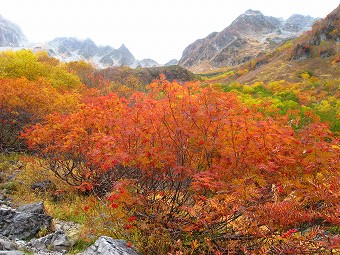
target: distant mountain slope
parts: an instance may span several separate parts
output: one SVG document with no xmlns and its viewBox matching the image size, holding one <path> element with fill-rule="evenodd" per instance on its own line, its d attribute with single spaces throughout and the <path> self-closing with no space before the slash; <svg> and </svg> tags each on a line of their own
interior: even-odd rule
<svg viewBox="0 0 340 255">
<path fill-rule="evenodd" d="M 149 59 L 143 59 L 140 61 L 139 62 L 139 67 L 157 67 L 161 65 L 159 64 L 155 61 L 151 59 L 147 58 Z"/>
<path fill-rule="evenodd" d="M 139 61 L 137 60 L 124 44 L 119 48 L 115 49 L 110 46 L 98 46 L 90 39 L 83 40 L 79 40 L 75 38 L 59 37 L 45 44 L 37 45 L 34 47 L 34 51 L 45 50 L 49 53 L 49 55 L 59 59 L 59 60 L 68 62 L 72 61 L 83 60 L 87 61 L 99 68 L 105 68 L 113 66 L 128 66 L 133 68 L 140 67 L 145 67 L 160 66 L 156 61 L 150 59 L 146 59 Z"/>
<path fill-rule="evenodd" d="M 291 60 L 298 60 L 307 58 L 318 57 L 324 58 L 332 56 L 338 54 L 340 50 L 340 4 L 336 9 L 331 12 L 326 18 L 319 21 L 315 23 L 312 30 L 303 36 L 301 36 L 297 42 L 291 55 Z"/>
<path fill-rule="evenodd" d="M 178 60 L 176 59 L 172 59 L 165 64 L 163 65 L 165 66 L 178 65 Z"/>
<path fill-rule="evenodd" d="M 4 18 L 0 14 L 0 50 L 6 50 L 11 49 L 15 50 L 24 48 L 32 50 L 33 52 L 46 51 L 50 56 L 65 62 L 83 60 L 90 63 L 98 68 L 105 68 L 115 66 L 128 66 L 133 68 L 140 67 L 153 67 L 160 66 L 156 61 L 149 59 L 137 60 L 124 44 L 120 48 L 116 49 L 110 46 L 97 46 L 91 39 L 81 40 L 71 37 L 59 37 L 49 42 L 43 43 L 33 43 L 29 42 L 19 26 Z"/>
<path fill-rule="evenodd" d="M 327 17 L 316 22 L 311 30 L 303 34 L 299 37 L 264 56 L 259 57 L 237 68 L 244 70 L 247 69 L 251 71 L 241 76 L 236 80 L 242 83 L 251 83 L 257 81 L 270 81 L 283 79 L 289 81 L 299 81 L 299 73 L 307 72 L 321 78 L 332 79 L 340 79 L 340 4 L 335 10 L 330 13 Z M 264 63 L 257 67 L 255 63 Z"/>
<path fill-rule="evenodd" d="M 27 38 L 26 37 L 23 33 L 20 27 L 12 22 L 4 18 L 0 15 L 0 47 L 18 47 L 22 45 L 27 42 Z"/>
<path fill-rule="evenodd" d="M 295 38 L 303 32 L 311 28 L 316 19 L 309 17 L 311 16 L 294 15 L 286 21 L 274 17 L 264 16 L 260 11 L 248 10 L 232 22 L 232 24 L 219 33 L 215 32 L 209 35 L 205 39 L 200 39 L 189 45 L 184 51 L 182 57 L 178 64 L 195 71 L 202 71 L 210 68 L 211 69 L 224 66 L 234 66 L 246 62 L 255 57 L 261 52 L 276 47 L 277 43 L 290 38 Z"/>
</svg>

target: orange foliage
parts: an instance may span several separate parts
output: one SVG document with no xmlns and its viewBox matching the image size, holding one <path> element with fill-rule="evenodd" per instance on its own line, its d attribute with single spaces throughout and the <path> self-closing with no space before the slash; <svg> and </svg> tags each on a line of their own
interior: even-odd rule
<svg viewBox="0 0 340 255">
<path fill-rule="evenodd" d="M 317 222 L 339 225 L 339 179 L 340 154 L 339 139 L 333 136 L 326 125 L 315 122 L 295 132 L 290 125 L 288 117 L 269 117 L 255 110 L 250 110 L 231 93 L 220 92 L 209 87 L 203 88 L 196 83 L 179 84 L 175 82 L 170 83 L 163 78 L 149 85 L 149 94 L 135 93 L 128 99 L 112 94 L 87 100 L 85 105 L 77 112 L 69 115 L 57 114 L 49 116 L 44 125 L 38 124 L 24 134 L 30 146 L 38 150 L 50 159 L 51 169 L 60 177 L 74 185 L 90 187 L 104 196 L 106 189 L 113 191 L 108 198 L 113 210 L 121 206 L 134 213 L 133 221 L 141 222 L 142 230 L 160 234 L 167 232 L 174 241 L 186 235 L 208 238 L 219 252 L 224 252 L 231 247 L 255 248 L 254 240 L 263 236 L 261 226 L 268 228 L 268 236 L 278 232 L 285 233 L 290 229 Z"/>
<path fill-rule="evenodd" d="M 56 89 L 42 79 L 38 79 L 37 81 L 30 81 L 25 78 L 19 78 L 17 79 L 0 79 L 0 131 L 1 151 L 5 150 L 19 149 L 23 147 L 23 145 L 18 138 L 18 134 L 25 125 L 41 121 L 46 114 L 55 112 L 70 113 L 76 110 L 79 104 L 80 94 L 69 92 L 61 93 Z"/>
</svg>

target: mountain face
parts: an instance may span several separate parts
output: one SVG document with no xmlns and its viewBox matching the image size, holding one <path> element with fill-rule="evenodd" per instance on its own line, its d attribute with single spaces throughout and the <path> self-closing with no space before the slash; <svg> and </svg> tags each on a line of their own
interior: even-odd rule
<svg viewBox="0 0 340 255">
<path fill-rule="evenodd" d="M 51 41 L 44 45 L 35 46 L 34 50 L 45 50 L 52 56 L 62 61 L 68 62 L 71 61 L 84 60 L 89 62 L 100 68 L 104 68 L 114 66 L 125 66 L 136 67 L 140 65 L 140 61 L 136 60 L 132 54 L 127 48 L 124 44 L 119 48 L 115 49 L 110 46 L 97 46 L 91 39 L 81 40 L 74 38 L 59 37 Z"/>
<path fill-rule="evenodd" d="M 144 59 L 140 61 L 139 62 L 139 66 L 137 67 L 157 67 L 161 66 L 160 64 L 153 60 L 148 58 L 149 59 Z"/>
<path fill-rule="evenodd" d="M 289 18 L 285 22 L 283 27 L 282 30 L 290 32 L 294 32 L 298 33 L 302 31 L 306 31 L 310 29 L 311 29 L 311 27 L 316 20 L 316 19 L 310 16 L 306 16 L 298 14 L 294 14 Z"/>
<path fill-rule="evenodd" d="M 27 40 L 25 36 L 19 26 L 4 18 L 0 15 L 0 47 L 18 47 L 24 44 Z"/>
<path fill-rule="evenodd" d="M 290 60 L 297 60 L 299 61 L 311 58 L 321 58 L 323 59 L 328 58 L 337 54 L 340 52 L 340 4 L 336 9 L 329 14 L 325 19 L 320 20 L 313 25 L 313 29 L 307 34 L 299 39 L 293 49 L 291 53 Z"/>
<path fill-rule="evenodd" d="M 128 66 L 133 68 L 140 67 L 149 67 L 160 66 L 156 61 L 149 59 L 137 60 L 124 44 L 120 48 L 115 49 L 110 46 L 97 46 L 91 39 L 81 40 L 70 37 L 59 37 L 47 43 L 29 43 L 19 26 L 3 18 L 0 14 L 0 50 L 8 50 L 9 48 L 14 50 L 23 48 L 30 49 L 34 52 L 45 51 L 51 56 L 65 62 L 83 60 L 89 62 L 98 68 L 104 68 L 116 66 Z"/>
<path fill-rule="evenodd" d="M 165 66 L 178 65 L 178 60 L 176 59 L 172 59 L 165 64 L 163 65 Z"/>
<path fill-rule="evenodd" d="M 248 10 L 232 22 L 230 26 L 219 32 L 212 33 L 203 39 L 200 39 L 189 45 L 184 51 L 182 57 L 179 62 L 179 65 L 197 71 L 202 71 L 202 69 L 212 69 L 224 66 L 234 66 L 245 62 L 255 57 L 260 53 L 274 47 L 281 41 L 299 36 L 302 32 L 311 28 L 316 19 L 309 16 L 295 15 L 291 16 L 287 21 L 277 18 L 263 15 L 260 11 Z"/>
<path fill-rule="evenodd" d="M 252 59 L 251 64 L 246 63 L 237 67 L 241 70 L 247 69 L 249 71 L 240 76 L 235 76 L 237 82 L 245 84 L 249 84 L 260 81 L 266 83 L 273 81 L 285 80 L 291 82 L 297 82 L 301 81 L 301 73 L 307 72 L 315 77 L 327 79 L 340 77 L 340 5 L 323 19 L 316 21 L 313 26 L 308 32 L 303 34 L 281 47 Z M 292 19 L 300 19 L 300 17 L 296 16 Z M 288 26 L 295 30 L 296 26 Z"/>
</svg>

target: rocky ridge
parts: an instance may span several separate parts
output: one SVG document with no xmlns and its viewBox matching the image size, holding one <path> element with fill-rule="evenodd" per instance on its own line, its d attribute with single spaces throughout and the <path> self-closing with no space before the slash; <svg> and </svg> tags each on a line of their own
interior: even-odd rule
<svg viewBox="0 0 340 255">
<path fill-rule="evenodd" d="M 212 33 L 205 38 L 196 41 L 188 46 L 183 52 L 182 57 L 178 64 L 195 71 L 199 71 L 203 69 L 212 69 L 224 66 L 234 66 L 248 61 L 261 53 L 278 46 L 278 43 L 291 38 L 296 38 L 303 32 L 310 29 L 316 20 L 309 16 L 297 15 L 293 15 L 286 21 L 282 19 L 263 15 L 260 11 L 249 10 L 237 17 L 224 31 Z"/>
<path fill-rule="evenodd" d="M 250 71 L 236 78 L 237 82 L 245 84 L 246 83 L 251 84 L 257 82 L 263 82 L 267 83 L 273 81 L 284 80 L 290 82 L 297 82 L 301 81 L 299 73 L 308 70 L 312 71 L 313 76 L 323 79 L 330 79 L 330 77 L 340 77 L 340 70 L 339 66 L 340 60 L 340 4 L 333 11 L 324 18 L 316 21 L 308 32 L 304 33 L 297 38 L 286 43 L 279 49 L 277 48 L 267 54 L 263 54 L 252 60 L 251 63 L 246 63 L 236 68 Z M 300 17 L 292 17 L 297 20 Z"/>
<path fill-rule="evenodd" d="M 297 40 L 297 43 L 292 51 L 291 55 L 290 60 L 305 60 L 305 59 L 318 57 L 324 59 L 336 55 L 340 52 L 340 5 L 335 9 L 325 18 L 320 20 L 314 24 L 313 29 L 309 33 L 302 37 Z"/>
<path fill-rule="evenodd" d="M 177 59 L 173 59 L 169 61 L 165 64 L 163 65 L 165 66 L 178 65 L 178 61 L 179 62 Z"/>
<path fill-rule="evenodd" d="M 44 44 L 38 44 L 30 46 L 34 52 L 46 50 L 49 55 L 62 61 L 67 62 L 83 60 L 91 63 L 98 68 L 105 68 L 115 66 L 128 66 L 133 68 L 140 67 L 145 67 L 160 66 L 157 62 L 151 59 L 144 59 L 140 61 L 136 59 L 126 46 L 123 44 L 117 50 L 110 46 L 98 46 L 90 39 L 80 40 L 76 38 L 68 37 L 58 37 L 51 41 Z"/>
<path fill-rule="evenodd" d="M 141 67 L 156 67 L 162 65 L 151 59 L 137 60 L 123 43 L 117 50 L 110 46 L 98 46 L 90 39 L 81 40 L 71 37 L 58 37 L 51 41 L 43 43 L 35 43 L 29 42 L 19 26 L 4 18 L 0 14 L 0 50 L 12 50 L 29 49 L 34 52 L 45 51 L 52 57 L 56 58 L 62 61 L 67 62 L 83 60 L 92 64 L 98 68 L 104 68 L 116 66 L 128 66 L 132 68 Z"/>
</svg>

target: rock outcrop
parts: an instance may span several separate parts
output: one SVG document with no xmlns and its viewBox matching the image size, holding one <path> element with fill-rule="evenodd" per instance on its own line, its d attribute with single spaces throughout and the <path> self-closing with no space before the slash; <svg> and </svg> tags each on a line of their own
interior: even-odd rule
<svg viewBox="0 0 340 255">
<path fill-rule="evenodd" d="M 106 236 L 102 236 L 91 246 L 85 251 L 80 255 L 141 255 L 129 246 L 127 242 L 123 240 L 116 240 Z"/>
<path fill-rule="evenodd" d="M 17 250 L 5 251 L 1 251 L 0 249 L 0 255 L 25 255 L 25 253 L 21 252 L 23 251 Z"/>
<path fill-rule="evenodd" d="M 33 251 L 37 252 L 40 251 L 46 251 L 44 252 L 52 251 L 63 252 L 67 251 L 75 244 L 75 240 L 71 240 L 63 231 L 57 231 L 55 232 L 47 235 L 38 239 L 33 239 L 29 241 L 26 245 L 26 247 Z"/>
<path fill-rule="evenodd" d="M 51 229 L 52 218 L 48 215 L 44 213 L 43 203 L 35 203 L 25 206 L 21 207 L 16 210 L 6 206 L 2 205 L 0 208 L 0 235 L 5 236 L 11 239 L 27 239 L 35 237 L 38 232 L 44 229 Z"/>
<path fill-rule="evenodd" d="M 22 206 L 16 209 L 3 205 L 0 206 L 0 255 L 24 255 L 23 250 L 28 251 L 34 254 L 45 255 L 62 255 L 66 253 L 73 247 L 77 240 L 79 229 L 79 224 L 57 220 L 54 220 L 52 225 L 52 218 L 46 214 L 43 203 L 39 202 Z M 125 240 L 117 240 L 104 236 L 99 238 L 96 242 L 81 254 L 88 255 L 141 255 L 129 246 Z M 36 238 L 39 231 L 49 233 L 41 238 Z"/>
<path fill-rule="evenodd" d="M 18 245 L 8 239 L 4 237 L 1 237 L 0 235 L 0 251 L 5 251 L 18 250 Z"/>
</svg>

